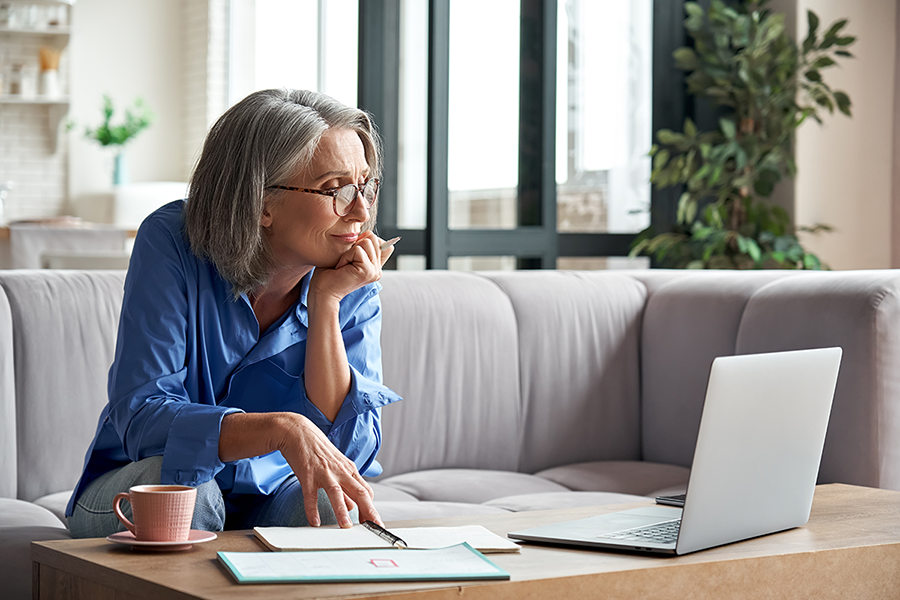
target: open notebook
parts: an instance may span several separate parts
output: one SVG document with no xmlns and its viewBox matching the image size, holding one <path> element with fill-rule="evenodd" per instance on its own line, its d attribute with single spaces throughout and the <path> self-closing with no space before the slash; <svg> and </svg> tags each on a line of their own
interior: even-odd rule
<svg viewBox="0 0 900 600">
<path fill-rule="evenodd" d="M 254 532 L 257 538 L 273 551 L 301 551 L 347 549 L 370 549 L 400 547 L 411 549 L 436 549 L 466 543 L 483 553 L 497 553 L 520 552 L 519 545 L 490 531 L 479 525 L 451 527 L 425 527 L 399 528 L 381 532 L 362 525 L 355 525 L 348 529 L 317 527 L 255 527 Z"/>
</svg>

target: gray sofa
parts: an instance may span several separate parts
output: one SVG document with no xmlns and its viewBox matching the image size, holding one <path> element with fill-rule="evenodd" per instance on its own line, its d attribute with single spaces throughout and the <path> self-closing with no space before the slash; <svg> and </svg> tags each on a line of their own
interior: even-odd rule
<svg viewBox="0 0 900 600">
<path fill-rule="evenodd" d="M 373 482 L 377 506 L 385 520 L 488 513 L 625 502 L 683 489 L 688 477 L 709 367 L 715 356 L 838 345 L 845 349 L 819 480 L 900 490 L 900 271 L 809 273 L 785 272 L 681 272 L 675 271 L 466 273 L 433 271 L 385 273 L 383 296 L 384 381 L 406 399 L 383 411 L 384 440 L 379 459 L 386 471 Z M 107 370 L 112 360 L 124 271 L 0 271 L 0 565 L 0 588 L 10 599 L 30 596 L 29 541 L 68 538 L 61 516 L 104 402 Z"/>
</svg>

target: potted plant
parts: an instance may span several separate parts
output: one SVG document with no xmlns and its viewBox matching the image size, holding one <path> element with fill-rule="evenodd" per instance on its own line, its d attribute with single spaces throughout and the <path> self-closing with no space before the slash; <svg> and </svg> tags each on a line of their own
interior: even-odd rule
<svg viewBox="0 0 900 600">
<path fill-rule="evenodd" d="M 125 109 L 124 120 L 119 124 L 113 124 L 112 119 L 115 111 L 112 100 L 108 95 L 103 95 L 103 121 L 97 128 L 86 128 L 85 134 L 87 138 L 96 141 L 103 147 L 112 147 L 115 151 L 114 158 L 113 181 L 114 185 L 119 185 L 127 182 L 127 175 L 124 151 L 125 145 L 153 123 L 155 116 L 140 96 L 136 98 L 132 106 Z"/>
<path fill-rule="evenodd" d="M 683 185 L 677 209 L 677 222 L 671 231 L 658 232 L 649 227 L 640 233 L 632 245 L 631 255 L 653 255 L 660 266 L 674 268 L 786 268 L 813 269 L 828 268 L 813 254 L 802 247 L 795 230 L 818 231 L 831 229 L 823 225 L 807 228 L 794 228 L 786 211 L 767 200 L 782 177 L 796 174 L 792 145 L 796 129 L 810 117 L 821 124 L 821 110 L 851 114 L 851 100 L 845 92 L 831 89 L 824 81 L 822 71 L 853 55 L 847 49 L 857 38 L 841 33 L 848 21 L 840 19 L 820 34 L 818 16 L 807 10 L 808 34 L 800 45 L 785 32 L 784 15 L 766 10 L 767 0 L 745 0 L 733 6 L 712 0 L 708 12 L 695 2 L 686 3 L 685 27 L 694 47 L 681 47 L 673 53 L 677 67 L 687 72 L 688 93 L 707 100 L 721 115 L 716 130 L 702 131 L 688 118 L 682 132 L 661 129 L 650 153 L 653 158 L 651 181 L 658 189 Z"/>
</svg>

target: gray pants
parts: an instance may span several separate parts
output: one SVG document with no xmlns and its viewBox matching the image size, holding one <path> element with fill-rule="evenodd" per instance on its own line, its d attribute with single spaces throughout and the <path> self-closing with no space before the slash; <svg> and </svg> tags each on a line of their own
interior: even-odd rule
<svg viewBox="0 0 900 600">
<path fill-rule="evenodd" d="M 124 466 L 104 474 L 90 483 L 76 501 L 72 515 L 68 519 L 69 529 L 74 538 L 103 537 L 126 530 L 113 511 L 112 501 L 117 493 L 127 491 L 134 485 L 160 485 L 162 457 L 158 456 L 144 459 Z M 304 509 L 302 490 L 296 477 L 292 475 L 274 492 L 268 496 L 244 498 L 245 509 L 239 514 L 228 514 L 229 529 L 245 529 L 257 526 L 309 526 Z M 214 479 L 197 487 L 197 496 L 191 528 L 196 530 L 219 531 L 225 530 L 226 508 L 222 492 Z M 322 524 L 336 524 L 337 520 L 324 489 L 318 492 L 318 508 Z M 123 503 L 123 512 L 131 521 L 132 517 L 130 503 Z M 354 509 L 351 513 L 351 519 L 358 522 L 358 511 Z"/>
</svg>

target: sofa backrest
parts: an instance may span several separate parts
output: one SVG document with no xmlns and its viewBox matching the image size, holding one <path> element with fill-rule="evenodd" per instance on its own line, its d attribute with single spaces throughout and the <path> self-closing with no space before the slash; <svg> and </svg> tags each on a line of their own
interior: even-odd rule
<svg viewBox="0 0 900 600">
<path fill-rule="evenodd" d="M 382 337 L 384 383 L 405 399 L 382 409 L 383 445 L 378 458 L 387 476 L 422 469 L 450 467 L 478 467 L 490 469 L 515 470 L 518 465 L 522 414 L 516 318 L 512 304 L 504 292 L 492 281 L 474 274 L 445 271 L 409 272 L 392 271 L 383 273 L 381 298 L 383 310 Z"/>
<path fill-rule="evenodd" d="M 633 278 L 612 272 L 522 271 L 484 274 L 502 289 L 512 303 L 518 335 L 519 366 L 524 420 L 519 448 L 519 471 L 530 473 L 565 464 L 603 460 L 639 460 L 641 456 L 640 435 L 640 348 L 641 320 L 646 299 L 646 288 Z"/>
<path fill-rule="evenodd" d="M 642 454 L 644 460 L 691 467 L 709 373 L 713 358 L 735 354 L 738 333 L 745 308 L 750 298 L 757 290 L 786 275 L 785 271 L 739 272 L 718 272 L 653 271 L 632 274 L 647 286 L 648 297 L 644 314 L 641 344 L 642 386 Z"/>
<path fill-rule="evenodd" d="M 900 335 L 900 272 L 891 270 L 828 273 L 814 273 L 782 279 L 757 291 L 751 298 L 744 312 L 736 344 L 738 353 L 787 350 L 811 347 L 841 346 L 844 351 L 819 476 L 819 482 L 837 482 L 900 490 Z"/>
<path fill-rule="evenodd" d="M 649 291 L 641 344 L 643 429 L 643 459 L 691 466 L 710 365 L 716 356 L 836 346 L 843 347 L 842 361 L 819 474 L 819 483 L 837 482 L 900 490 L 900 340 L 900 272 L 893 270 L 838 272 L 656 272 L 630 273 L 647 285 Z"/>
<path fill-rule="evenodd" d="M 382 346 L 385 382 L 406 399 L 383 410 L 384 442 L 380 459 L 387 475 L 429 468 L 471 467 L 529 472 L 578 461 L 639 459 L 690 466 L 709 369 L 714 356 L 840 345 L 844 353 L 819 479 L 900 490 L 900 271 L 830 273 L 532 272 L 482 274 L 433 271 L 384 273 Z M 112 361 L 125 272 L 0 271 L 0 495 L 30 500 L 73 487 L 106 397 L 107 371 Z"/>
<path fill-rule="evenodd" d="M 123 295 L 124 271 L 45 271 L 13 270 L 0 272 L 0 285 L 8 298 L 13 329 L 17 444 L 17 497 L 24 500 L 33 500 L 45 495 L 73 488 L 82 470 L 84 455 L 96 429 L 98 416 L 106 401 L 107 373 L 113 359 L 118 318 Z"/>
</svg>

